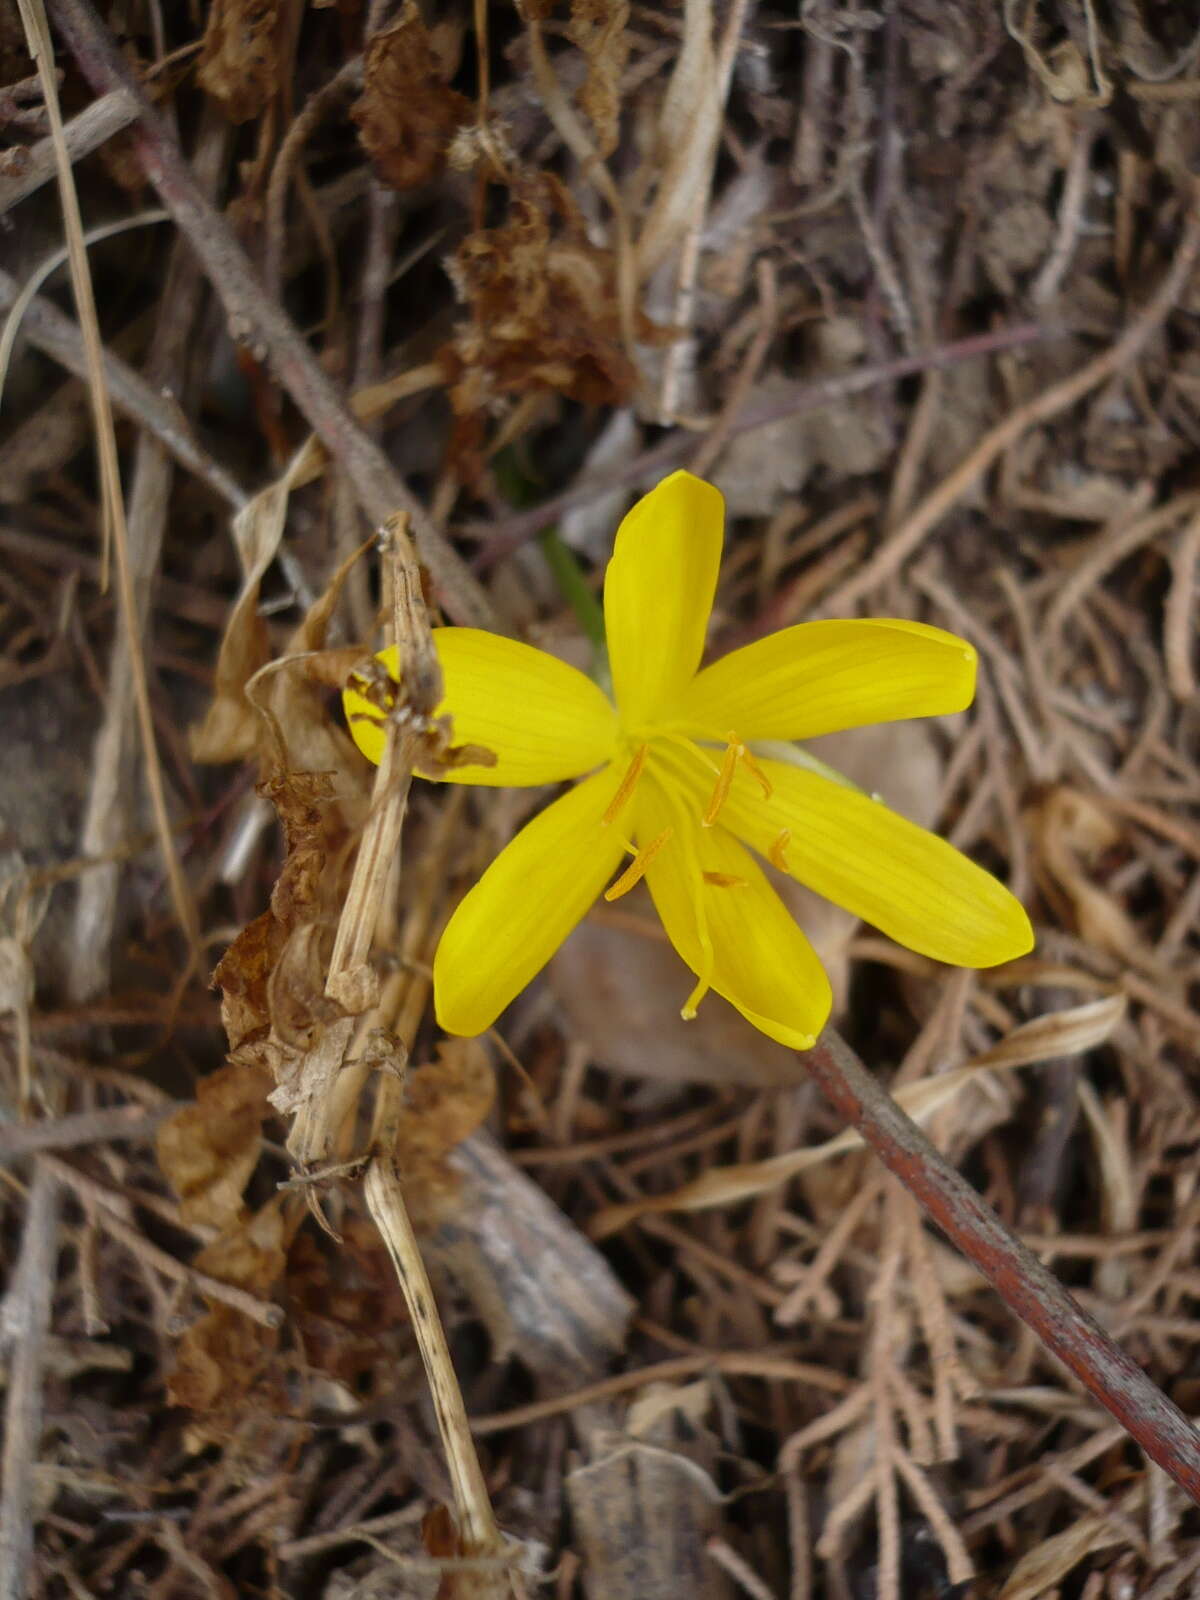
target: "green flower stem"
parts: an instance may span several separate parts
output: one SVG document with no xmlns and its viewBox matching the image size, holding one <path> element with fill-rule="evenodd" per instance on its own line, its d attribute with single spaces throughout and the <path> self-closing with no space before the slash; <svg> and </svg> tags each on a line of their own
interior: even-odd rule
<svg viewBox="0 0 1200 1600">
<path fill-rule="evenodd" d="M 574 553 L 563 541 L 556 527 L 550 527 L 539 535 L 538 542 L 554 579 L 576 618 L 582 631 L 592 645 L 595 657 L 593 676 L 604 685 L 608 678 L 607 651 L 603 608 L 594 591 L 588 583 L 582 567 Z"/>
</svg>

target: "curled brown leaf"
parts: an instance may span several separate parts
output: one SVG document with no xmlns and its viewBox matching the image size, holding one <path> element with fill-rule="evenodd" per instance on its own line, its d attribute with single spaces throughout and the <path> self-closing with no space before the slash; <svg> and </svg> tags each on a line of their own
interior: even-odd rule
<svg viewBox="0 0 1200 1600">
<path fill-rule="evenodd" d="M 280 66 L 277 49 L 279 10 L 279 0 L 215 0 L 210 7 L 198 71 L 200 85 L 223 104 L 232 122 L 244 122 L 260 113 L 277 91 Z"/>
<path fill-rule="evenodd" d="M 443 170 L 449 145 L 457 129 L 469 119 L 472 107 L 466 98 L 448 86 L 448 68 L 413 0 L 409 0 L 396 21 L 370 38 L 364 56 L 364 91 L 350 111 L 359 127 L 361 141 L 382 181 L 396 189 L 409 189 L 429 181 Z"/>
</svg>

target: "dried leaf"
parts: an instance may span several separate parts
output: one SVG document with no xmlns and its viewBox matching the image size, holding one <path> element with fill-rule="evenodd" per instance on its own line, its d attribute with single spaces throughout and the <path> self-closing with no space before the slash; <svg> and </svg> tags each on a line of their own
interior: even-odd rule
<svg viewBox="0 0 1200 1600">
<path fill-rule="evenodd" d="M 267 1070 L 275 1084 L 268 1101 L 278 1110 L 296 1118 L 287 1146 L 302 1164 L 322 1158 L 329 1129 L 309 1126 L 308 1110 L 323 1103 L 326 1092 L 343 1067 L 357 1021 L 324 993 L 328 962 L 344 887 L 338 868 L 346 857 L 351 832 L 343 811 L 343 793 L 335 794 L 329 773 L 302 772 L 274 776 L 259 788 L 274 803 L 283 824 L 287 854 L 267 911 L 237 937 L 214 972 L 214 982 L 222 989 L 222 1013 L 231 1045 L 231 1061 Z"/>
<path fill-rule="evenodd" d="M 456 1038 L 439 1042 L 437 1060 L 409 1073 L 406 1079 L 406 1102 L 398 1124 L 396 1154 L 404 1180 L 406 1202 L 418 1228 L 431 1226 L 448 1213 L 461 1185 L 457 1175 L 447 1163 L 449 1153 L 480 1126 L 491 1108 L 495 1092 L 495 1082 L 486 1047 L 480 1039 Z"/>
<path fill-rule="evenodd" d="M 360 773 L 348 734 L 327 715 L 324 690 L 332 684 L 340 686 L 363 652 L 356 650 L 323 651 L 327 630 L 349 572 L 370 545 L 354 550 L 337 568 L 322 594 L 315 599 L 278 662 L 270 662 L 268 634 L 259 612 L 260 585 L 282 542 L 291 492 L 309 471 L 312 455 L 308 443 L 296 452 L 284 473 L 246 505 L 233 520 L 232 532 L 243 573 L 243 584 L 226 627 L 217 662 L 214 699 L 201 723 L 188 732 L 193 759 L 206 763 L 237 761 L 256 754 L 268 772 L 282 763 L 294 770 Z"/>
<path fill-rule="evenodd" d="M 1103 1103 L 1089 1082 L 1082 1080 L 1075 1086 L 1079 1102 L 1092 1133 L 1099 1170 L 1103 1228 L 1110 1236 L 1136 1231 L 1141 1192 L 1129 1131 L 1128 1103 L 1120 1098 Z M 1126 1258 L 1116 1256 L 1096 1262 L 1096 1288 L 1113 1303 L 1121 1300 L 1129 1293 L 1131 1264 Z"/>
<path fill-rule="evenodd" d="M 176 1364 L 167 1383 L 170 1402 L 218 1417 L 232 1414 L 252 1391 L 257 1391 L 260 1405 L 283 1406 L 282 1375 L 273 1371 L 273 1360 L 279 1344 L 279 1334 L 223 1302 L 210 1303 L 210 1309 L 183 1334 L 176 1352 Z M 276 1198 L 198 1255 L 195 1266 L 210 1276 L 257 1294 L 268 1295 L 282 1276 L 285 1263 L 285 1227 L 281 1200 Z"/>
<path fill-rule="evenodd" d="M 721 1453 L 719 1439 L 702 1424 L 712 1406 L 707 1382 L 680 1389 L 657 1386 L 630 1409 L 624 1432 L 596 1429 L 590 1440 L 592 1460 L 568 1473 L 566 1487 L 584 1561 L 584 1591 L 590 1600 L 667 1600 L 683 1594 L 698 1600 L 729 1600 L 734 1591 L 727 1575 L 706 1553 L 707 1540 L 727 1534 L 722 1496 L 715 1480 Z"/>
<path fill-rule="evenodd" d="M 279 82 L 278 38 L 279 0 L 212 0 L 198 70 L 199 83 L 211 95 L 222 102 L 231 121 L 242 122 L 256 116 L 275 95 Z"/>
<path fill-rule="evenodd" d="M 584 54 L 587 64 L 587 77 L 580 95 L 580 103 L 595 129 L 597 150 L 602 157 L 610 155 L 617 145 L 620 104 L 620 78 L 628 56 L 629 42 L 626 33 L 629 11 L 627 0 L 573 0 L 567 31 L 568 38 Z"/>
<path fill-rule="evenodd" d="M 1061 1532 L 1028 1551 L 1017 1563 L 1000 1593 L 998 1600 L 1035 1600 L 1053 1590 L 1057 1584 L 1092 1553 L 1124 1541 L 1124 1534 L 1115 1530 L 1108 1515 L 1100 1513 L 1080 1517 Z"/>
<path fill-rule="evenodd" d="M 429 181 L 441 172 L 453 134 L 471 117 L 471 102 L 447 85 L 449 74 L 414 1 L 409 0 L 396 22 L 371 37 L 364 56 L 364 91 L 350 111 L 359 128 L 360 138 L 382 181 L 396 189 L 409 189 Z"/>
<path fill-rule="evenodd" d="M 245 759 L 256 750 L 260 736 L 259 719 L 246 698 L 245 689 L 253 674 L 269 660 L 268 635 L 258 607 L 261 582 L 278 550 L 284 529 L 290 487 L 285 476 L 253 499 L 233 520 L 232 533 L 245 578 L 223 637 L 216 666 L 214 699 L 202 723 L 188 732 L 192 756 L 197 762 L 216 763 Z"/>
<path fill-rule="evenodd" d="M 297 1234 L 288 1252 L 285 1283 L 290 1325 L 301 1342 L 306 1365 L 343 1385 L 359 1404 L 394 1390 L 413 1342 L 406 1305 L 386 1250 L 373 1224 L 359 1216 L 341 1220 L 341 1239 L 336 1245 L 305 1230 Z"/>
<path fill-rule="evenodd" d="M 199 1082 L 195 1103 L 182 1109 L 161 1127 L 157 1139 L 158 1163 L 180 1198 L 182 1214 L 187 1221 L 225 1229 L 231 1227 L 241 1214 L 244 1188 L 257 1164 L 270 1077 L 264 1069 L 230 1063 Z"/>
<path fill-rule="evenodd" d="M 543 392 L 560 394 L 586 405 L 621 405 L 634 390 L 637 374 L 622 345 L 615 256 L 589 242 L 583 220 L 565 187 L 549 173 L 523 176 L 513 187 L 509 219 L 498 228 L 478 230 L 464 240 L 447 268 L 468 314 L 442 356 L 453 372 L 452 403 L 463 423 L 459 436 L 466 439 L 500 398 Z M 643 321 L 638 336 L 652 339 L 656 330 Z"/>
<path fill-rule="evenodd" d="M 1101 806 L 1080 791 L 1060 785 L 1049 792 L 1031 815 L 1031 829 L 1045 868 L 1070 899 L 1081 938 L 1126 960 L 1142 947 L 1142 939 L 1115 896 L 1102 889 L 1089 874 L 1103 854 L 1120 842 L 1121 832 Z"/>
<path fill-rule="evenodd" d="M 605 1258 L 527 1175 L 483 1132 L 457 1146 L 450 1160 L 462 1183 L 458 1210 L 426 1242 L 435 1259 L 460 1282 L 487 1326 L 496 1362 L 515 1354 L 537 1376 L 541 1392 L 563 1392 L 600 1377 L 623 1348 L 634 1304 Z"/>
<path fill-rule="evenodd" d="M 261 785 L 261 792 L 274 803 L 284 828 L 287 855 L 271 897 L 271 908 L 249 924 L 233 942 L 215 969 L 213 981 L 222 991 L 222 1016 L 232 1055 L 241 1062 L 265 1064 L 261 1049 L 275 1019 L 273 1006 L 284 1008 L 292 1019 L 288 1030 L 290 1039 L 307 1030 L 294 1019 L 301 1006 L 277 976 L 282 962 L 293 975 L 304 965 L 304 952 L 285 957 L 290 941 L 299 934 L 301 946 L 310 937 L 301 930 L 335 920 L 337 885 L 323 882 L 331 837 L 341 832 L 328 773 L 301 773 L 272 779 Z M 323 993 L 323 975 L 309 973 L 317 994 Z M 303 1002 L 304 1015 L 310 1016 L 314 1005 L 310 997 Z M 340 1013 L 319 1008 L 322 1018 Z"/>
<path fill-rule="evenodd" d="M 722 109 L 712 32 L 712 0 L 685 0 L 683 41 L 664 97 L 653 161 L 658 182 L 654 200 L 647 213 L 636 247 L 639 275 L 644 278 L 665 261 L 694 220 L 701 194 L 710 184 Z"/>
</svg>

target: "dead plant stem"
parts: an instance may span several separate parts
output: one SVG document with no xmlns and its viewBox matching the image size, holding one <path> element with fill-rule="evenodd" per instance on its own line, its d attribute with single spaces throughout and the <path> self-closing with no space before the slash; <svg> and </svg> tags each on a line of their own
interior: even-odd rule
<svg viewBox="0 0 1200 1600">
<path fill-rule="evenodd" d="M 93 751 L 93 767 L 79 849 L 81 856 L 92 860 L 114 850 L 128 830 L 132 791 L 136 788 L 131 733 L 136 690 L 133 635 L 140 641 L 147 628 L 150 594 L 168 522 L 174 471 L 172 459 L 150 433 L 141 432 L 136 446 L 127 514 L 130 568 L 134 606 L 132 622 L 113 640 L 104 717 Z M 115 861 L 82 876 L 78 884 L 67 952 L 67 989 L 73 1001 L 86 1002 L 106 990 L 111 974 L 111 951 L 120 869 Z M 202 279 L 194 256 L 176 236 L 146 370 L 148 383 L 159 393 L 184 393 L 191 333 L 201 302 Z M 197 144 L 198 178 L 208 192 L 217 192 L 232 140 L 228 124 L 211 107 L 203 118 Z"/>
<path fill-rule="evenodd" d="M 122 88 L 95 101 L 64 126 L 64 134 L 67 150 L 72 162 L 82 159 L 134 120 L 137 114 L 136 104 Z M 19 174 L 0 178 L 0 216 L 55 177 L 57 163 L 54 137 L 47 136 L 29 150 L 28 158 Z"/>
<path fill-rule="evenodd" d="M 40 1453 L 43 1410 L 43 1368 L 51 1320 L 58 1235 L 58 1186 L 43 1160 L 35 1164 L 24 1221 L 20 1252 L 4 1307 L 4 1339 L 12 1348 L 4 1416 L 3 1485 L 0 1495 L 0 1600 L 25 1600 L 29 1593 L 35 1529 L 35 1471 Z"/>
<path fill-rule="evenodd" d="M 73 171 L 66 147 L 48 26 L 42 0 L 18 0 L 31 56 L 36 60 L 59 161 L 59 193 L 69 253 L 71 278 L 87 355 L 89 393 L 93 409 L 99 460 L 106 560 L 110 541 L 115 552 L 121 617 L 128 645 L 135 707 L 147 783 L 160 851 L 168 880 L 175 913 L 188 944 L 190 960 L 198 964 L 202 959 L 198 914 L 178 856 L 172 831 L 155 733 L 145 660 L 142 650 L 112 411 L 104 380 L 102 347 Z"/>
<path fill-rule="evenodd" d="M 428 1275 L 405 1205 L 402 1183 L 393 1154 L 382 1148 L 373 1157 L 364 1182 L 365 1201 L 391 1255 L 420 1347 L 452 1481 L 464 1550 L 468 1554 L 488 1554 L 501 1549 L 501 1542 Z M 402 1092 L 400 1083 L 385 1079 L 380 1095 Z"/>
<path fill-rule="evenodd" d="M 965 360 L 1056 337 L 1059 330 L 1042 324 L 1027 323 L 949 343 L 926 352 L 871 365 L 795 387 L 789 394 L 746 405 L 727 431 L 730 439 L 790 417 L 807 413 L 840 399 L 934 368 L 948 367 Z M 554 522 L 566 511 L 615 490 L 650 484 L 662 473 L 685 462 L 696 448 L 696 434 L 683 428 L 614 472 L 585 479 L 534 507 L 497 521 L 467 524 L 466 529 L 486 542 L 474 565 L 484 571 Z"/>
</svg>

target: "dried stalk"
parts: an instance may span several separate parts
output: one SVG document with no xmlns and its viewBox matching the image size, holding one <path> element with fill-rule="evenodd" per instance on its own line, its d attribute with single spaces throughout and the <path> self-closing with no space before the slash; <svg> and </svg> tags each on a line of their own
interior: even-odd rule
<svg viewBox="0 0 1200 1600">
<path fill-rule="evenodd" d="M 36 61 L 58 157 L 59 195 L 69 253 L 71 278 L 87 354 L 89 391 L 93 409 L 99 460 L 104 529 L 114 548 L 122 624 L 128 641 L 134 704 L 156 832 L 176 916 L 188 943 L 191 959 L 198 964 L 202 958 L 198 913 L 178 856 L 168 813 L 162 772 L 155 735 L 146 668 L 141 642 L 112 411 L 103 377 L 103 354 L 74 176 L 66 147 L 48 26 L 42 0 L 18 0 L 30 52 Z"/>
<path fill-rule="evenodd" d="M 494 1556 L 503 1550 L 429 1279 L 411 1223 L 394 1154 L 404 1094 L 403 1078 L 394 1071 L 380 1073 L 375 1109 L 371 1159 L 364 1178 L 364 1198 L 393 1261 L 420 1348 L 448 1464 L 464 1553 L 469 1556 Z M 391 927 L 397 856 L 414 761 L 422 738 L 423 719 L 409 716 L 406 702 L 388 719 L 384 752 L 376 774 L 371 810 L 359 848 L 351 884 L 336 934 L 325 991 L 352 1013 L 363 1014 L 374 1004 L 376 979 L 368 957 L 379 927 Z M 413 634 L 421 606 L 419 577 L 406 558 L 403 520 L 394 517 L 386 530 L 385 572 L 392 599 L 392 636 L 407 665 L 420 643 Z M 313 1110 L 326 1138 L 332 1138 L 345 1113 L 345 1090 Z M 508 1578 L 489 1567 L 472 1577 L 472 1592 L 480 1597 L 510 1593 Z M 425 984 L 421 984 L 411 1029 L 401 1030 L 400 1049 L 406 1048 L 425 1002 Z M 360 1081 L 347 1064 L 351 1084 Z"/>
<path fill-rule="evenodd" d="M 35 1167 L 25 1216 L 21 1250 L 3 1310 L 5 1343 L 12 1346 L 4 1419 L 3 1487 L 0 1499 L 0 1600 L 24 1600 L 30 1592 L 30 1569 L 34 1548 L 35 1507 L 35 1471 L 41 1444 L 43 1401 L 42 1373 L 51 1318 L 58 1234 L 58 1187 L 45 1164 L 40 1160 Z"/>
<path fill-rule="evenodd" d="M 81 160 L 134 120 L 137 114 L 136 104 L 124 90 L 117 90 L 94 102 L 65 125 L 64 136 L 67 152 L 72 162 Z M 0 215 L 47 183 L 55 175 L 57 158 L 53 136 L 47 136 L 29 150 L 28 159 L 20 173 L 10 177 L 0 177 Z"/>
<path fill-rule="evenodd" d="M 168 523 L 175 468 L 170 456 L 150 434 L 142 432 L 137 440 L 128 505 L 129 560 L 135 605 L 133 622 L 114 639 L 103 722 L 94 746 L 92 775 L 80 841 L 80 855 L 92 859 L 112 851 L 128 830 L 129 797 L 136 784 L 132 732 L 135 691 L 132 633 L 139 641 L 145 635 L 151 589 Z M 111 948 L 120 870 L 115 862 L 84 875 L 79 882 L 67 952 L 67 989 L 72 998 L 82 1003 L 106 989 L 111 975 Z M 146 370 L 148 382 L 160 393 L 184 393 L 191 334 L 201 302 L 202 281 L 195 259 L 178 236 L 174 244 Z M 203 121 L 197 145 L 200 180 L 211 193 L 218 189 L 231 142 L 230 125 L 210 111 Z"/>
<path fill-rule="evenodd" d="M 431 1286 L 405 1204 L 401 1180 L 393 1154 L 384 1148 L 375 1153 L 365 1176 L 364 1193 L 367 1205 L 391 1256 L 407 1305 L 424 1363 L 453 1486 L 463 1548 L 466 1554 L 491 1554 L 500 1551 L 502 1545 Z M 396 1079 L 384 1079 L 379 1094 L 395 1102 L 393 1109 L 398 1112 L 403 1087 Z"/>
</svg>

